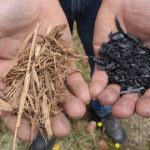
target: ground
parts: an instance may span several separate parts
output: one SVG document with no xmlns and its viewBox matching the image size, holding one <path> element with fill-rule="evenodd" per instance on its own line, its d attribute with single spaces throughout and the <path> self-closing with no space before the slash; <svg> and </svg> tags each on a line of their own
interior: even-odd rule
<svg viewBox="0 0 150 150">
<path fill-rule="evenodd" d="M 71 121 L 73 126 L 73 129 L 71 135 L 63 139 L 59 139 L 56 146 L 53 150 L 116 150 L 116 148 L 113 142 L 109 139 L 106 136 L 101 129 L 96 130 L 94 133 L 86 133 L 84 129 L 84 128 L 87 123 L 87 117 L 84 117 L 84 118 L 78 121 Z M 150 123 L 150 119 L 146 118 L 145 119 L 137 116 L 138 115 L 135 115 L 130 118 L 125 120 L 121 120 L 122 124 L 124 127 L 127 133 L 128 139 L 126 143 L 119 149 L 122 150 L 150 150 Z M 0 150 L 11 150 L 13 135 L 9 132 L 1 120 L 0 123 Z M 78 68 L 80 69 L 84 77 L 87 82 L 89 81 L 89 72 L 87 60 L 82 60 L 84 61 L 78 62 L 76 63 Z M 84 54 L 84 51 L 80 41 L 77 35 L 76 31 L 75 30 L 74 35 L 75 48 L 80 54 Z M 17 146 L 16 150 L 28 150 L 28 143 L 24 143 L 18 140 L 17 142 Z M 108 146 L 108 149 L 101 148 L 98 148 L 98 144 L 96 144 L 100 141 L 105 141 Z"/>
</svg>

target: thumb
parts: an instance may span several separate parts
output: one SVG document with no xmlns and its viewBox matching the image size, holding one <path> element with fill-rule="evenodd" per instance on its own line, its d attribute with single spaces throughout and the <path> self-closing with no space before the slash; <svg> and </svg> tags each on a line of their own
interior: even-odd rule
<svg viewBox="0 0 150 150">
<path fill-rule="evenodd" d="M 108 34 L 109 36 L 110 32 L 116 32 L 117 30 L 115 21 L 115 17 L 118 16 L 117 12 L 118 8 L 115 8 L 118 6 L 113 6 L 112 1 L 108 0 L 104 0 L 101 6 L 101 8 L 100 8 L 96 19 L 94 31 L 93 43 L 94 51 L 95 55 L 97 56 L 99 48 L 101 47 L 102 43 L 107 42 L 109 39 Z M 120 20 L 120 17 L 119 18 Z"/>
<path fill-rule="evenodd" d="M 118 8 L 111 2 L 113 1 L 108 0 L 104 0 L 98 13 L 97 18 L 95 23 L 94 34 L 93 41 L 93 45 L 95 56 L 99 56 L 98 53 L 100 48 L 102 44 L 103 43 L 108 41 L 109 39 L 108 34 L 109 36 L 110 32 L 116 32 L 117 30 L 115 22 L 115 17 L 117 14 L 117 10 L 119 10 L 115 8 Z M 101 93 L 106 86 L 108 82 L 108 77 L 105 71 L 103 71 L 99 70 L 97 65 L 96 64 L 95 68 L 90 85 L 90 92 L 91 96 L 93 99 L 97 99 L 99 94 Z M 116 2 L 115 4 L 117 5 L 117 0 L 115 0 Z M 119 6 L 119 3 L 118 4 Z"/>
</svg>

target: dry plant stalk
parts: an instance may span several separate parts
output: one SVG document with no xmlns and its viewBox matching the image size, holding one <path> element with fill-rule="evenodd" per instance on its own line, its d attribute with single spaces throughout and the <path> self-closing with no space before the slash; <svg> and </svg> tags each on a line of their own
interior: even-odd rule
<svg viewBox="0 0 150 150">
<path fill-rule="evenodd" d="M 65 84 L 65 80 L 68 73 L 69 72 L 77 71 L 74 66 L 74 61 L 78 56 L 73 50 L 65 47 L 64 42 L 61 38 L 62 36 L 61 32 L 64 30 L 65 26 L 58 26 L 53 29 L 45 36 L 38 35 L 38 31 L 39 25 L 37 25 L 35 31 L 28 36 L 18 53 L 18 55 L 15 61 L 15 66 L 12 67 L 7 74 L 4 79 L 5 83 L 6 83 L 7 87 L 5 91 L 5 95 L 7 100 L 0 100 L 0 110 L 12 111 L 17 117 L 16 129 L 14 139 L 14 145 L 13 149 L 15 149 L 15 142 L 18 129 L 20 126 L 21 118 L 23 117 L 30 121 L 33 127 L 44 128 L 50 138 L 52 135 L 50 115 L 51 116 L 58 113 L 62 111 L 62 107 L 63 103 L 67 100 L 68 94 Z"/>
</svg>

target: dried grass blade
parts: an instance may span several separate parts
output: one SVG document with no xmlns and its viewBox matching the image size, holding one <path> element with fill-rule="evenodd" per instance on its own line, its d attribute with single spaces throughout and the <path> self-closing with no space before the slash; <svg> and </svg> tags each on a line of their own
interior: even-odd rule
<svg viewBox="0 0 150 150">
<path fill-rule="evenodd" d="M 25 77 L 23 89 L 20 100 L 19 110 L 16 123 L 16 127 L 14 137 L 13 146 L 13 150 L 15 150 L 15 146 L 16 140 L 18 129 L 20 126 L 21 119 L 23 112 L 25 103 L 29 88 L 30 80 L 30 75 L 29 71 L 30 73 L 31 59 L 34 52 L 34 48 L 36 39 L 37 33 L 39 27 L 39 23 L 38 23 L 34 33 L 34 35 L 31 48 L 28 62 L 27 67 L 26 75 Z"/>
<path fill-rule="evenodd" d="M 29 88 L 30 80 L 30 74 L 26 74 L 25 81 L 24 80 L 24 85 L 21 96 L 20 100 L 19 109 L 19 110 L 16 123 L 16 127 L 14 137 L 13 146 L 13 150 L 15 150 L 15 146 L 16 138 L 18 130 L 18 129 L 20 126 L 21 119 L 23 112 L 26 99 Z"/>
<path fill-rule="evenodd" d="M 2 99 L 0 99 L 0 110 L 5 111 L 13 111 L 13 107 L 9 104 L 7 103 Z"/>
<path fill-rule="evenodd" d="M 28 94 L 27 96 L 32 109 L 33 109 L 34 112 L 37 113 L 37 111 L 34 106 L 34 103 L 30 95 Z"/>
<path fill-rule="evenodd" d="M 46 131 L 48 135 L 49 138 L 53 135 L 51 127 L 51 123 L 49 113 L 49 109 L 47 103 L 48 99 L 45 93 L 43 96 L 42 108 L 43 116 L 45 124 Z"/>
<path fill-rule="evenodd" d="M 32 69 L 32 74 L 36 84 L 38 91 L 40 88 L 40 84 L 37 73 L 35 69 L 35 64 L 33 62 Z"/>
<path fill-rule="evenodd" d="M 13 107 L 14 108 L 18 108 L 18 98 L 20 98 L 22 91 L 23 80 L 22 80 L 18 81 L 18 83 L 16 85 L 15 93 L 13 95 L 11 99 L 11 103 Z"/>
<path fill-rule="evenodd" d="M 35 49 L 35 58 L 37 58 L 40 54 L 41 49 L 41 45 L 37 45 Z"/>
<path fill-rule="evenodd" d="M 46 87 L 48 90 L 48 95 L 51 101 L 52 99 L 52 91 L 49 79 L 48 72 L 46 70 L 44 73 L 45 77 L 45 81 Z"/>
<path fill-rule="evenodd" d="M 33 78 L 33 74 L 31 77 L 31 84 L 30 84 L 32 91 L 32 95 L 35 101 L 34 100 L 35 104 L 35 109 L 37 113 L 38 111 L 40 102 L 39 104 L 39 97 L 37 95 L 36 87 L 35 86 L 35 82 Z"/>
</svg>

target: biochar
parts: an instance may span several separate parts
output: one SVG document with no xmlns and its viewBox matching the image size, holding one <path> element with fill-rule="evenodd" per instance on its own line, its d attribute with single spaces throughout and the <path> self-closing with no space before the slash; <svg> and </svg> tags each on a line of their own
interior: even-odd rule
<svg viewBox="0 0 150 150">
<path fill-rule="evenodd" d="M 130 34 L 131 33 L 125 33 L 125 32 L 121 27 L 117 17 L 116 18 L 116 25 L 118 29 L 118 31 L 114 33 L 111 32 L 109 35 L 109 39 L 110 39 L 107 43 L 103 43 L 100 49 L 99 50 L 99 58 L 93 58 L 94 60 L 98 65 L 100 69 L 106 71 L 109 77 L 109 83 L 112 84 L 119 84 L 121 87 L 121 94 L 133 93 L 134 92 L 138 93 L 143 94 L 146 89 L 150 88 L 150 48 L 147 47 L 144 43 L 144 42 Z"/>
</svg>

